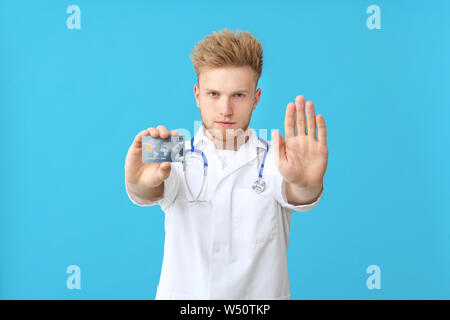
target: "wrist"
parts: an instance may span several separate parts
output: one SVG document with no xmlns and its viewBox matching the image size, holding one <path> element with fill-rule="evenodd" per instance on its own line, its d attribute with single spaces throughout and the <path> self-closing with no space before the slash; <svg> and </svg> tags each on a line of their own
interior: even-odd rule
<svg viewBox="0 0 450 320">
<path fill-rule="evenodd" d="M 286 196 L 288 203 L 292 204 L 297 205 L 309 204 L 317 200 L 323 189 L 323 182 L 319 184 L 315 185 L 300 185 L 284 181 L 285 185 Z"/>
</svg>

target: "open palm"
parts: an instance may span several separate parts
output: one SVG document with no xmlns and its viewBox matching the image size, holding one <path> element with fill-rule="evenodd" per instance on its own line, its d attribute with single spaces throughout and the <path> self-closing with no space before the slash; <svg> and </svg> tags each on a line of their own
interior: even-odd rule
<svg viewBox="0 0 450 320">
<path fill-rule="evenodd" d="M 291 102 L 287 105 L 285 119 L 285 141 L 279 132 L 273 132 L 272 137 L 274 142 L 275 158 L 275 162 L 278 169 L 286 182 L 305 187 L 314 187 L 323 185 L 323 178 L 327 167 L 328 155 L 328 148 L 326 142 L 326 130 L 325 121 L 322 115 L 315 115 L 314 106 L 312 101 L 305 102 L 305 98 L 300 95 L 295 98 L 295 104 Z M 316 126 L 318 129 L 318 138 L 316 138 Z M 306 112 L 306 121 L 305 120 L 305 110 Z M 294 131 L 297 127 L 297 133 Z"/>
</svg>

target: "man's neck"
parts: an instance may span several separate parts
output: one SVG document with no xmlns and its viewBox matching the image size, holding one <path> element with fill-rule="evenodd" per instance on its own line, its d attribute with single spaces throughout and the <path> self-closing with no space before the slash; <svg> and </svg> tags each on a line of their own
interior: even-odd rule
<svg viewBox="0 0 450 320">
<path fill-rule="evenodd" d="M 215 139 L 215 138 L 206 128 L 205 130 L 205 134 L 210 140 L 214 142 L 216 149 L 221 150 L 232 150 L 237 151 L 243 145 L 247 142 L 249 138 L 248 129 L 245 131 L 245 133 L 235 137 L 231 137 L 230 139 L 224 140 Z M 245 140 L 243 136 L 243 135 L 245 135 Z"/>
</svg>

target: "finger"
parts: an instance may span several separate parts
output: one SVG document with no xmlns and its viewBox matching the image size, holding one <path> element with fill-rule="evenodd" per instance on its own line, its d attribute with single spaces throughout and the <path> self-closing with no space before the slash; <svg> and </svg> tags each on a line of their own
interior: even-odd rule
<svg viewBox="0 0 450 320">
<path fill-rule="evenodd" d="M 171 130 L 170 133 L 171 136 L 175 136 L 179 135 L 178 131 L 176 130 Z"/>
<path fill-rule="evenodd" d="M 168 129 L 164 126 L 163 125 L 159 125 L 158 124 L 157 129 L 159 132 L 160 137 L 164 139 L 168 137 L 169 135 Z"/>
<path fill-rule="evenodd" d="M 319 114 L 319 115 L 316 116 L 317 120 L 318 130 L 318 140 L 320 144 L 326 145 L 327 132 L 326 127 L 325 120 L 323 116 Z"/>
<path fill-rule="evenodd" d="M 282 135 L 277 131 L 273 131 L 272 134 L 272 140 L 274 143 L 274 152 L 275 162 L 278 166 L 280 159 L 281 161 L 286 160 L 286 149 L 285 142 L 283 139 Z"/>
<path fill-rule="evenodd" d="M 308 136 L 315 139 L 316 137 L 316 121 L 314 107 L 314 103 L 311 101 L 307 101 L 305 107 L 306 111 L 307 123 L 307 129 L 308 127 L 307 134 Z"/>
<path fill-rule="evenodd" d="M 137 148 L 141 148 L 142 146 L 142 136 L 146 135 L 150 135 L 150 133 L 148 129 L 146 129 L 137 134 L 133 142 L 133 147 Z"/>
<path fill-rule="evenodd" d="M 296 109 L 296 117 L 297 135 L 306 135 L 305 114 L 305 97 L 301 95 L 297 96 L 295 101 Z"/>
<path fill-rule="evenodd" d="M 285 121 L 285 134 L 286 138 L 295 136 L 295 124 L 294 120 L 295 108 L 295 104 L 293 103 L 288 103 L 286 110 Z"/>
<path fill-rule="evenodd" d="M 159 130 L 155 128 L 149 128 L 150 133 L 152 137 L 156 138 L 159 137 Z"/>
</svg>

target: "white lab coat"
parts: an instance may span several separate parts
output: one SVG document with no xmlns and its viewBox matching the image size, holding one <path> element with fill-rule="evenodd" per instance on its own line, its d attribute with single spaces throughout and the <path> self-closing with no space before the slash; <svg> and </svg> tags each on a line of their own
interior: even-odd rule
<svg viewBox="0 0 450 320">
<path fill-rule="evenodd" d="M 165 237 L 164 254 L 160 279 L 155 299 L 290 299 L 287 253 L 291 215 L 293 211 L 309 211 L 317 205 L 323 195 L 323 189 L 316 201 L 310 204 L 295 206 L 287 203 L 283 178 L 275 166 L 271 141 L 269 141 L 269 152 L 266 158 L 263 175 L 266 185 L 265 190 L 258 195 L 251 187 L 257 176 L 266 146 L 257 137 L 255 131 L 249 127 L 249 139 L 237 152 L 235 158 L 223 169 L 216 153 L 214 143 L 205 136 L 204 129 L 202 125 L 194 137 L 194 146 L 205 153 L 209 167 L 205 185 L 199 199 L 209 201 L 198 204 L 185 201 L 191 199 L 184 180 L 182 164 L 178 162 L 172 163 L 172 171 L 166 180 L 163 198 L 157 201 L 150 201 L 141 199 L 127 190 L 130 200 L 140 206 L 160 205 L 165 215 Z M 202 180 L 202 165 L 198 161 L 199 165 L 188 163 L 187 179 L 195 197 L 199 193 Z M 190 141 L 186 141 L 186 149 L 190 149 Z"/>
</svg>

